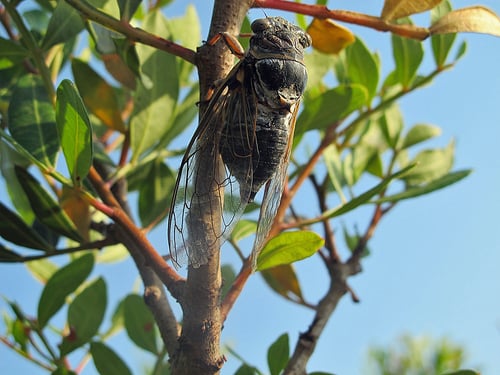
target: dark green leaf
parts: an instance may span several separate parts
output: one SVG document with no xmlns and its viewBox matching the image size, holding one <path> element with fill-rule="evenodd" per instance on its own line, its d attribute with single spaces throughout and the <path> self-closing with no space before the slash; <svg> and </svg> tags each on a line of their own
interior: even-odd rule
<svg viewBox="0 0 500 375">
<path fill-rule="evenodd" d="M 360 84 L 367 88 L 368 94 L 366 105 L 369 105 L 376 93 L 379 79 L 379 62 L 360 39 L 356 37 L 356 41 L 346 49 L 347 67 L 347 73 L 351 83 Z"/>
<path fill-rule="evenodd" d="M 316 129 L 324 129 L 330 125 L 334 124 L 348 116 L 352 112 L 360 108 L 367 102 L 368 96 L 368 92 L 364 86 L 357 84 L 346 86 L 340 86 L 325 92 L 312 99 L 304 99 L 304 108 L 297 121 L 296 131 L 300 134 L 307 130 Z"/>
<path fill-rule="evenodd" d="M 173 187 L 175 183 L 175 177 L 172 172 L 161 159 L 156 159 L 152 164 L 148 174 L 143 182 L 140 186 L 139 195 L 139 216 L 143 226 L 147 226 L 154 221 L 159 222 L 161 218 L 165 217 L 167 213 L 167 207 L 169 207 Z"/>
<path fill-rule="evenodd" d="M 0 70 L 1 70 L 15 66 L 15 64 L 20 62 L 28 56 L 29 51 L 21 45 L 10 40 L 6 39 L 0 37 Z"/>
<path fill-rule="evenodd" d="M 169 120 L 173 116 L 179 91 L 179 80 L 175 56 L 144 45 L 137 45 L 137 51 L 142 65 L 142 81 L 139 85 L 136 92 L 134 110 L 130 122 L 130 130 L 131 148 L 133 152 L 132 160 L 137 160 L 145 152 L 157 143 L 164 135 L 170 124 Z M 156 35 L 169 36 L 169 30 L 165 19 L 159 10 L 148 14 L 145 19 L 143 25 L 144 29 Z"/>
<path fill-rule="evenodd" d="M 271 375 L 279 375 L 286 365 L 289 359 L 289 338 L 287 333 L 283 334 L 269 347 L 267 355 L 267 360 Z"/>
<path fill-rule="evenodd" d="M 276 236 L 267 242 L 257 258 L 257 270 L 261 271 L 270 268 L 280 265 L 293 263 L 293 262 L 304 259 L 313 255 L 324 244 L 324 240 L 320 236 L 313 232 L 307 231 L 297 231 L 293 232 L 284 232 Z"/>
<path fill-rule="evenodd" d="M 323 220 L 329 218 L 339 216 L 348 212 L 354 209 L 363 204 L 372 203 L 370 199 L 379 193 L 386 188 L 386 187 L 393 179 L 398 178 L 406 174 L 411 169 L 415 167 L 413 163 L 412 165 L 408 166 L 400 171 L 390 176 L 377 185 L 376 186 L 348 202 L 343 204 L 339 207 L 324 212 L 322 216 Z"/>
<path fill-rule="evenodd" d="M 16 167 L 15 171 L 20 183 L 28 198 L 31 206 L 36 216 L 43 224 L 57 232 L 62 234 L 78 242 L 83 241 L 77 231 L 75 226 L 59 205 L 43 187 L 24 169 Z"/>
<path fill-rule="evenodd" d="M 92 129 L 88 115 L 82 100 L 76 88 L 72 82 L 66 79 L 61 82 L 57 89 L 56 120 L 60 141 L 70 175 L 75 186 L 81 186 L 83 180 L 87 175 L 92 163 L 93 152 Z"/>
<path fill-rule="evenodd" d="M 415 164 L 417 165 L 402 178 L 409 186 L 424 184 L 432 181 L 447 174 L 451 169 L 453 165 L 454 155 L 454 142 L 451 142 L 447 147 L 440 149 L 434 149 L 424 150 L 418 153 L 415 158 L 410 163 Z"/>
<path fill-rule="evenodd" d="M 227 264 L 221 267 L 222 280 L 221 295 L 223 300 L 225 296 L 229 290 L 236 277 L 236 273 L 234 269 L 231 265 Z"/>
<path fill-rule="evenodd" d="M 25 247 L 47 251 L 52 251 L 55 249 L 40 236 L 30 227 L 14 212 L 0 202 L 0 236 L 13 243 Z"/>
<path fill-rule="evenodd" d="M 9 124 L 9 129 L 12 136 L 20 145 L 43 164 L 47 166 L 53 166 L 55 162 L 57 152 L 59 148 L 54 108 L 46 92 L 40 77 L 32 75 L 25 75 L 17 82 L 16 86 L 13 90 L 8 112 Z"/>
<path fill-rule="evenodd" d="M 126 297 L 124 301 L 124 318 L 126 331 L 131 340 L 138 346 L 154 354 L 158 354 L 157 337 L 155 326 L 155 322 L 152 314 L 145 304 L 142 298 L 138 295 L 133 294 Z"/>
<path fill-rule="evenodd" d="M 132 18 L 137 9 L 140 5 L 141 4 L 141 0 L 118 0 L 118 4 L 120 11 L 120 16 L 121 20 L 128 21 Z"/>
<path fill-rule="evenodd" d="M 78 34 L 84 28 L 84 24 L 78 12 L 65 1 L 59 1 L 53 13 L 49 23 L 45 37 L 42 43 L 42 48 L 46 50 L 58 43 L 64 43 Z"/>
<path fill-rule="evenodd" d="M 380 199 L 373 201 L 375 203 L 391 202 L 395 202 L 416 197 L 430 193 L 448 186 L 453 184 L 463 179 L 469 175 L 473 171 L 469 170 L 464 170 L 462 171 L 452 172 L 434 180 L 426 184 L 419 186 L 411 187 L 400 193 L 384 197 Z"/>
<path fill-rule="evenodd" d="M 438 68 L 444 67 L 447 58 L 455 40 L 457 34 L 438 34 L 431 36 L 431 41 L 434 59 Z M 451 5 L 449 1 L 443 1 L 437 6 L 431 10 L 431 23 L 433 24 L 440 18 L 451 11 L 452 9 Z"/>
<path fill-rule="evenodd" d="M 101 375 L 132 375 L 132 373 L 124 361 L 110 348 L 101 342 L 92 342 L 90 345 L 90 351 L 96 368 Z"/>
<path fill-rule="evenodd" d="M 410 129 L 404 138 L 403 145 L 402 143 L 402 148 L 407 148 L 416 144 L 420 143 L 429 139 L 441 135 L 441 129 L 435 126 L 426 124 L 416 124 Z"/>
<path fill-rule="evenodd" d="M 76 349 L 90 341 L 94 335 L 96 335 L 103 320 L 106 308 L 107 300 L 106 284 L 103 278 L 98 278 L 77 295 L 68 307 L 68 325 L 70 329 L 70 333 L 64 337 L 60 349 L 62 356 L 66 355 Z"/>
<path fill-rule="evenodd" d="M 417 71 L 423 58 L 423 51 L 422 42 L 412 39 L 401 37 L 395 34 L 392 34 L 393 53 L 396 67 L 395 72 L 397 80 L 405 88 L 410 87 L 417 74 Z"/>
<path fill-rule="evenodd" d="M 247 364 L 242 364 L 237 370 L 234 375 L 257 375 L 261 373 L 259 372 L 258 372 L 256 368 Z"/>
<path fill-rule="evenodd" d="M 355 250 L 357 247 L 361 238 L 361 236 L 356 229 L 356 233 L 357 234 L 353 235 L 350 234 L 345 226 L 343 226 L 343 230 L 344 240 L 348 248 L 351 252 Z M 363 257 L 368 256 L 370 252 L 366 244 L 364 250 L 362 254 Z"/>
<path fill-rule="evenodd" d="M 58 270 L 58 266 L 49 259 L 38 259 L 40 260 L 31 261 L 25 264 L 28 270 L 36 280 L 43 284 L 46 284 L 52 275 Z"/>
<path fill-rule="evenodd" d="M 68 295 L 76 290 L 88 276 L 93 268 L 94 258 L 93 254 L 87 254 L 78 258 L 69 264 L 61 268 L 51 276 L 43 290 L 38 305 L 38 324 L 43 328 L 52 316 L 63 306 Z"/>
<path fill-rule="evenodd" d="M 7 248 L 0 243 L 0 262 L 7 262 L 5 263 L 21 261 L 22 260 L 22 256 L 12 250 Z"/>
<path fill-rule="evenodd" d="M 460 45 L 460 46 L 457 51 L 455 58 L 455 62 L 456 62 L 462 58 L 465 54 L 467 50 L 467 45 L 466 41 L 463 41 Z"/>
</svg>

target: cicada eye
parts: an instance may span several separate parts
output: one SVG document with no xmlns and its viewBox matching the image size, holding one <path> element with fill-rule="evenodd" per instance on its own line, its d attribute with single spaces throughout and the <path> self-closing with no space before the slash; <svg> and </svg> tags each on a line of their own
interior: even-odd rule
<svg viewBox="0 0 500 375">
<path fill-rule="evenodd" d="M 300 43 L 303 47 L 304 49 L 310 47 L 312 43 L 312 40 L 309 34 L 305 33 L 304 32 L 300 39 Z"/>
<path fill-rule="evenodd" d="M 263 31 L 271 26 L 271 22 L 268 18 L 264 18 L 262 19 L 258 19 L 252 22 L 251 27 L 251 28 L 254 33 L 258 33 Z"/>
</svg>

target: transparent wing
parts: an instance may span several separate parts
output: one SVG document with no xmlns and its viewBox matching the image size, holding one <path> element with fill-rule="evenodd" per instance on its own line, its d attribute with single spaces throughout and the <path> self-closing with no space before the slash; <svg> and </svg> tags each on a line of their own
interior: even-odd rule
<svg viewBox="0 0 500 375">
<path fill-rule="evenodd" d="M 273 176 L 266 185 L 260 211 L 256 236 L 251 255 L 252 259 L 253 268 L 255 271 L 257 259 L 260 252 L 265 244 L 270 231 L 280 203 L 287 175 L 287 169 L 292 148 L 295 125 L 300 101 L 294 105 L 291 116 L 287 147 L 286 151 L 283 156 L 278 168 Z"/>
<path fill-rule="evenodd" d="M 255 134 L 255 113 L 252 102 L 256 99 L 248 94 L 241 80 L 241 64 L 237 64 L 214 93 L 182 160 L 173 195 L 168 222 L 168 239 L 171 257 L 175 265 L 180 266 L 187 263 L 195 267 L 208 263 L 209 250 L 216 245 L 220 247 L 227 238 L 240 217 L 249 200 L 249 188 L 252 183 L 252 155 L 238 155 L 239 174 L 237 179 L 225 164 L 221 155 L 221 140 L 228 136 L 228 124 L 240 124 L 235 129 L 245 129 L 245 131 L 232 131 L 230 137 L 246 138 L 241 140 L 253 145 Z M 233 151 L 226 148 L 226 154 Z"/>
</svg>

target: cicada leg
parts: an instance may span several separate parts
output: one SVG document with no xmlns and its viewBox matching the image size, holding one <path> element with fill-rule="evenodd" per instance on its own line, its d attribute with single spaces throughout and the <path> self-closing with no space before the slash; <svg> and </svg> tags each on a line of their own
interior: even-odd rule
<svg viewBox="0 0 500 375">
<path fill-rule="evenodd" d="M 205 43 L 210 46 L 215 45 L 218 41 L 222 39 L 230 50 L 238 59 L 242 59 L 245 55 L 245 51 L 237 39 L 232 35 L 226 32 L 220 32 Z"/>
</svg>

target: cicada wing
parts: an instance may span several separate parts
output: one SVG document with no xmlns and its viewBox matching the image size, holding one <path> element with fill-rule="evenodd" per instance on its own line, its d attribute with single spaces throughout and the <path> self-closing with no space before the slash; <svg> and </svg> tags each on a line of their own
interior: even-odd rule
<svg viewBox="0 0 500 375">
<path fill-rule="evenodd" d="M 282 160 L 273 176 L 266 185 L 259 215 L 257 230 L 251 257 L 253 268 L 255 271 L 257 264 L 257 257 L 264 246 L 266 242 L 280 204 L 287 175 L 287 170 L 289 162 L 293 141 L 294 132 L 297 115 L 300 102 L 297 102 L 292 110 L 292 114 L 290 122 L 290 127 L 288 137 L 287 149 L 282 158 Z"/>
<path fill-rule="evenodd" d="M 230 234 L 234 226 L 243 213 L 249 199 L 246 186 L 252 184 L 252 157 L 242 157 L 239 162 L 241 174 L 236 178 L 224 163 L 221 154 L 221 138 L 229 123 L 245 124 L 251 126 L 252 115 L 245 89 L 237 77 L 240 65 L 238 64 L 214 93 L 182 160 L 173 196 L 168 223 L 168 239 L 171 257 L 175 265 L 181 266 L 187 263 L 196 268 L 207 263 L 210 249 L 221 246 Z M 241 135 L 255 137 L 255 131 L 251 131 Z"/>
</svg>

